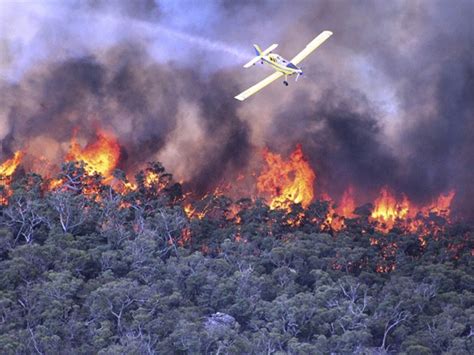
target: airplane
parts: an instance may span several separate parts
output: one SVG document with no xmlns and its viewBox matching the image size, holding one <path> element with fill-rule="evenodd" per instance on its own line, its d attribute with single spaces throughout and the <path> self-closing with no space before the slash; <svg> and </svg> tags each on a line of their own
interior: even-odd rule
<svg viewBox="0 0 474 355">
<path fill-rule="evenodd" d="M 285 75 L 284 85 L 288 87 L 288 76 L 297 74 L 295 82 L 303 73 L 302 69 L 296 66 L 331 36 L 334 33 L 330 31 L 324 31 L 316 37 L 300 52 L 292 59 L 289 61 L 277 54 L 272 52 L 279 44 L 273 44 L 263 51 L 262 51 L 258 45 L 254 44 L 255 51 L 257 56 L 255 57 L 243 66 L 245 68 L 249 68 L 259 62 L 268 64 L 276 70 L 275 72 L 248 89 L 236 96 L 235 99 L 243 101 L 259 91 L 274 81 Z"/>
</svg>

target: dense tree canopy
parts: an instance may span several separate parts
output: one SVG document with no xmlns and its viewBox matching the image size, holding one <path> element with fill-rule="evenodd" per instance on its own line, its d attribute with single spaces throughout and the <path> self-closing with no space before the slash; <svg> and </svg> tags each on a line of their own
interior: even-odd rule
<svg viewBox="0 0 474 355">
<path fill-rule="evenodd" d="M 297 204 L 289 211 L 271 210 L 262 201 L 240 200 L 234 202 L 224 196 L 208 196 L 192 204 L 193 213 L 189 212 L 179 184 L 175 184 L 160 164 L 153 164 L 137 176 L 137 189 L 120 191 L 117 186 L 126 184 L 122 173 L 116 172 L 114 184 L 103 182 L 101 176 L 88 176 L 80 164 L 68 163 L 63 168 L 58 189 L 46 189 L 42 176 L 28 175 L 14 181 L 7 205 L 0 206 L 0 349 L 2 354 L 38 353 L 127 354 L 189 353 L 308 354 L 388 353 L 423 354 L 474 354 L 474 277 L 472 273 L 473 230 L 469 225 L 448 223 L 438 216 L 430 216 L 429 224 L 443 226 L 423 237 L 394 229 L 385 234 L 378 232 L 361 209 L 357 218 L 346 221 L 346 227 L 337 233 L 325 223 L 328 202 L 315 202 L 304 211 Z M 150 182 L 145 177 L 151 171 L 157 178 Z"/>
</svg>

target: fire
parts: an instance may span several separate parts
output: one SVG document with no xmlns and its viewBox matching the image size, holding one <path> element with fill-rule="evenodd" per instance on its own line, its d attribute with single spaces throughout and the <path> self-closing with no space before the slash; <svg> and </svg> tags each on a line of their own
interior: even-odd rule
<svg viewBox="0 0 474 355">
<path fill-rule="evenodd" d="M 349 218 L 354 217 L 353 213 L 356 207 L 354 196 L 354 191 L 351 185 L 349 188 L 344 191 L 343 195 L 339 204 L 337 208 L 337 213 L 342 216 Z"/>
<path fill-rule="evenodd" d="M 324 229 L 329 227 L 335 231 L 340 231 L 346 227 L 345 219 L 355 217 L 353 212 L 356 206 L 354 196 L 354 190 L 352 186 L 351 186 L 345 190 L 338 204 L 334 207 L 333 201 L 330 196 L 326 193 L 321 193 L 320 198 L 323 201 L 328 201 L 328 210 L 324 221 L 321 227 Z"/>
<path fill-rule="evenodd" d="M 152 186 L 158 182 L 159 178 L 158 174 L 154 173 L 156 172 L 149 172 L 148 171 L 145 177 L 145 184 L 147 187 L 151 187 Z"/>
<path fill-rule="evenodd" d="M 286 210 L 285 225 L 294 228 L 299 228 L 308 222 L 312 224 L 316 220 L 322 230 L 340 231 L 357 224 L 347 224 L 347 218 L 355 218 L 356 198 L 361 199 L 352 186 L 347 187 L 338 203 L 334 203 L 330 196 L 322 192 L 319 198 L 329 202 L 326 216 L 315 219 L 308 210 L 291 210 L 291 204 L 299 204 L 305 209 L 310 205 L 314 197 L 314 186 L 316 175 L 304 154 L 301 145 L 297 145 L 289 158 L 285 159 L 280 155 L 265 149 L 263 155 L 265 166 L 257 178 L 256 185 L 258 192 L 269 201 L 269 208 Z M 416 233 L 421 247 L 425 248 L 428 242 L 428 238 L 443 230 L 443 225 L 439 223 L 439 219 L 426 218 L 433 214 L 449 218 L 451 204 L 455 195 L 455 190 L 439 196 L 429 203 L 422 206 L 413 203 L 403 194 L 397 195 L 387 187 L 383 187 L 374 201 L 369 220 L 379 232 L 387 233 L 395 226 L 405 232 Z M 99 173 L 106 178 L 104 183 L 111 186 L 117 192 L 123 195 L 137 189 L 137 185 L 127 179 L 112 179 L 112 173 L 120 159 L 120 147 L 116 138 L 102 131 L 97 131 L 95 140 L 82 147 L 77 141 L 75 135 L 71 140 L 70 149 L 65 159 L 67 161 L 83 161 L 88 174 Z M 213 217 L 216 206 L 214 197 L 224 195 L 230 188 L 230 184 L 216 187 L 213 193 L 206 195 L 199 201 L 188 200 L 182 207 L 188 219 L 201 220 L 208 216 Z M 0 204 L 7 204 L 12 192 L 9 187 L 12 176 L 24 157 L 23 151 L 17 151 L 12 158 L 0 165 L 0 186 L 4 186 L 0 199 Z M 148 167 L 143 173 L 145 188 L 155 188 L 160 189 L 166 185 L 167 180 L 162 178 L 161 174 Z M 238 226 L 242 223 L 241 208 L 238 204 L 229 204 L 223 214 L 226 221 L 230 221 Z M 86 180 L 82 193 L 98 199 L 96 183 Z M 46 181 L 46 190 L 60 189 L 64 183 L 63 178 L 51 178 Z M 187 243 L 190 239 L 190 230 L 184 230 L 180 242 Z M 120 208 L 129 208 L 129 202 L 122 202 Z M 370 239 L 370 245 L 377 245 L 378 239 Z M 241 173 L 236 180 L 241 181 L 246 178 Z"/>
<path fill-rule="evenodd" d="M 23 151 L 17 151 L 12 158 L 6 161 L 0 165 L 0 185 L 3 189 L 0 198 L 0 205 L 8 205 L 8 198 L 11 196 L 12 192 L 9 187 L 11 181 L 11 177 L 16 170 L 20 164 L 24 155 Z"/>
<path fill-rule="evenodd" d="M 6 161 L 2 164 L 0 166 L 0 176 L 5 177 L 10 177 L 15 171 L 21 162 L 24 155 L 25 154 L 21 151 L 17 151 L 16 153 L 15 151 L 13 158 L 10 159 Z"/>
<path fill-rule="evenodd" d="M 190 219 L 192 218 L 195 212 L 195 207 L 194 209 L 191 203 L 189 203 L 185 205 L 183 209 L 187 217 Z"/>
<path fill-rule="evenodd" d="M 379 222 L 377 229 L 383 232 L 388 232 L 397 223 L 405 229 L 412 232 L 418 232 L 422 235 L 426 234 L 430 231 L 421 229 L 426 229 L 427 224 L 417 217 L 423 216 L 425 217 L 432 213 L 446 217 L 450 215 L 450 207 L 456 192 L 451 191 L 446 194 L 442 194 L 429 204 L 425 206 L 417 206 L 409 201 L 407 197 L 403 194 L 401 200 L 397 200 L 395 196 L 391 193 L 387 187 L 381 189 L 378 197 L 374 202 L 374 208 L 371 215 L 372 220 Z M 420 242 L 424 245 L 424 240 Z"/>
<path fill-rule="evenodd" d="M 328 200 L 330 203 L 328 212 L 325 223 L 329 226 L 334 230 L 337 231 L 341 230 L 346 227 L 345 220 L 347 218 L 353 218 L 356 205 L 355 206 L 354 191 L 351 185 L 349 188 L 345 190 L 342 197 L 340 201 L 334 210 L 331 198 L 325 194 L 322 194 L 324 200 Z"/>
<path fill-rule="evenodd" d="M 376 268 L 376 272 L 379 273 L 387 273 L 391 272 L 395 270 L 396 266 L 395 264 L 392 264 L 388 265 L 378 265 Z"/>
<path fill-rule="evenodd" d="M 48 181 L 47 188 L 49 190 L 54 190 L 58 188 L 63 185 L 63 180 L 58 178 L 56 179 L 52 179 Z"/>
<path fill-rule="evenodd" d="M 110 177 L 118 163 L 120 155 L 120 147 L 116 139 L 112 136 L 102 131 L 97 131 L 96 136 L 96 141 L 89 143 L 83 148 L 80 146 L 75 137 L 72 138 L 70 149 L 66 157 L 66 161 L 84 161 L 86 171 L 91 174 L 98 173 L 105 177 Z"/>
<path fill-rule="evenodd" d="M 314 172 L 303 154 L 301 145 L 298 145 L 287 162 L 278 154 L 273 153 L 267 150 L 263 152 L 264 158 L 267 165 L 262 173 L 257 180 L 257 188 L 260 193 L 271 195 L 270 209 L 287 209 L 293 203 L 300 203 L 305 209 L 312 201 L 314 196 L 313 185 L 316 177 Z"/>
<path fill-rule="evenodd" d="M 455 195 L 455 192 L 456 191 L 452 190 L 446 194 L 442 195 L 440 195 L 437 199 L 427 206 L 422 209 L 424 214 L 435 213 L 439 215 L 449 216 L 450 212 L 450 207 L 453 199 Z"/>
<path fill-rule="evenodd" d="M 192 236 L 190 228 L 186 227 L 182 229 L 181 233 L 181 237 L 178 241 L 178 245 L 182 247 L 183 247 L 191 242 Z"/>
<path fill-rule="evenodd" d="M 379 228 L 385 231 L 390 230 L 394 225 L 396 221 L 407 218 L 410 210 L 410 203 L 407 198 L 407 197 L 403 195 L 402 200 L 398 202 L 395 197 L 389 190 L 387 187 L 383 187 L 380 191 L 379 195 L 374 202 L 374 208 L 371 215 L 372 219 L 376 220 L 383 225 Z"/>
</svg>

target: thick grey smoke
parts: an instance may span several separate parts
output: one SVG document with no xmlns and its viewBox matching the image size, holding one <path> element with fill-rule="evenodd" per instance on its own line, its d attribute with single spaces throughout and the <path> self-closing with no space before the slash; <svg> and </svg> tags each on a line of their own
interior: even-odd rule
<svg viewBox="0 0 474 355">
<path fill-rule="evenodd" d="M 0 89 L 0 134 L 4 156 L 27 144 L 30 154 L 39 153 L 57 162 L 66 150 L 72 129 L 77 128 L 86 140 L 98 125 L 117 134 L 124 149 L 122 167 L 131 170 L 149 160 L 160 160 L 180 179 L 192 181 L 196 190 L 203 191 L 243 169 L 258 157 L 258 148 L 265 146 L 287 154 L 300 142 L 318 174 L 317 191 L 325 191 L 336 197 L 351 183 L 362 200 L 385 184 L 421 203 L 451 189 L 457 189 L 456 206 L 461 213 L 474 217 L 473 158 L 474 154 L 473 99 L 473 6 L 470 0 L 452 2 L 434 1 L 336 1 L 280 1 L 158 2 L 146 1 L 104 1 L 25 3 L 3 3 L 0 7 Z M 301 80 L 287 88 L 277 82 L 246 102 L 240 103 L 232 97 L 270 72 L 267 68 L 242 69 L 244 47 L 252 57 L 252 42 L 264 46 L 280 42 L 279 53 L 289 59 L 318 33 L 326 29 L 333 30 L 334 36 L 303 64 L 304 74 Z"/>
</svg>

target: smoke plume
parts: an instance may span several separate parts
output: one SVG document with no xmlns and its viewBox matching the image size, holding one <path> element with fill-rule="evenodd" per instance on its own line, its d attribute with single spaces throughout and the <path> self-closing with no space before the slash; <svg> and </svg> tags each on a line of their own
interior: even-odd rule
<svg viewBox="0 0 474 355">
<path fill-rule="evenodd" d="M 0 7 L 0 134 L 4 159 L 17 149 L 26 149 L 33 165 L 42 157 L 57 164 L 65 154 L 73 130 L 77 130 L 79 139 L 87 141 L 99 126 L 116 134 L 123 149 L 121 167 L 130 172 L 152 160 L 162 161 L 167 169 L 197 191 L 203 192 L 243 171 L 251 170 L 263 146 L 287 155 L 299 142 L 317 173 L 316 189 L 337 197 L 351 184 L 363 200 L 386 185 L 420 203 L 452 189 L 456 190 L 455 206 L 460 214 L 474 217 L 474 159 L 474 114 L 472 2 L 463 0 L 448 4 L 441 1 L 343 2 L 325 1 L 313 2 L 267 1 L 173 2 L 146 1 L 104 1 L 28 3 L 3 3 Z M 280 42 L 278 52 L 289 59 L 317 34 L 328 28 L 335 35 L 303 63 L 304 77 L 287 88 L 277 82 L 242 104 L 232 97 L 270 73 L 269 68 L 257 67 L 245 70 L 240 66 L 253 55 L 251 44 L 256 42 L 263 47 Z"/>
</svg>

